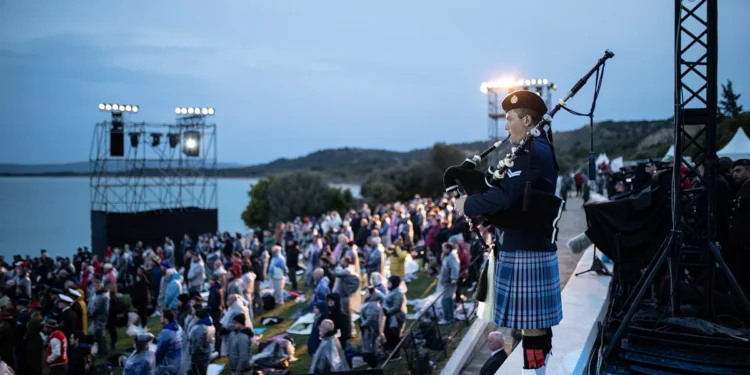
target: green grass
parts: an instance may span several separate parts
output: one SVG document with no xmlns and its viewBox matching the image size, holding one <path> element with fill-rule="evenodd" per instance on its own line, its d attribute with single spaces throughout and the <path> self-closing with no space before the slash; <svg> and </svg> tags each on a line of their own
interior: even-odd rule
<svg viewBox="0 0 750 375">
<path fill-rule="evenodd" d="M 284 333 L 295 322 L 290 317 L 298 310 L 307 306 L 309 302 L 303 304 L 296 304 L 293 298 L 282 305 L 258 315 L 254 320 L 254 328 L 264 327 L 259 323 L 263 318 L 271 316 L 279 316 L 285 320 L 281 323 L 266 327 L 267 331 L 263 333 L 263 340 L 276 335 Z M 309 336 L 305 335 L 289 335 L 296 341 L 295 356 L 298 360 L 291 363 L 289 369 L 292 374 L 308 374 L 312 359 L 307 352 L 307 343 Z M 407 284 L 408 290 L 406 294 L 408 300 L 425 298 L 435 290 L 437 283 L 437 277 L 429 277 L 426 273 L 418 272 L 418 278 Z M 126 327 L 120 327 L 118 331 L 118 342 L 115 349 L 119 352 L 127 352 L 133 349 L 133 340 L 125 334 Z M 157 317 L 148 319 L 147 326 L 155 336 L 161 330 L 160 319 Z M 220 375 L 230 375 L 231 371 L 228 366 L 228 358 L 224 357 L 216 360 L 211 363 L 226 365 Z M 312 289 L 303 287 L 300 281 L 300 292 L 304 293 L 308 301 L 312 299 Z M 406 363 L 401 360 L 401 364 L 397 363 L 390 367 L 406 369 Z M 357 337 L 350 342 L 353 344 L 361 344 L 360 335 L 358 331 Z M 449 355 L 458 343 L 457 339 L 449 347 Z M 95 364 L 106 362 L 106 358 L 96 358 Z M 450 328 L 440 329 L 446 335 L 451 335 Z M 286 283 L 286 289 L 290 290 L 290 283 Z M 413 314 L 413 308 L 409 306 L 409 312 Z M 257 354 L 257 346 L 252 353 Z M 114 374 L 121 374 L 117 370 Z M 407 326 L 411 323 L 407 320 Z"/>
</svg>

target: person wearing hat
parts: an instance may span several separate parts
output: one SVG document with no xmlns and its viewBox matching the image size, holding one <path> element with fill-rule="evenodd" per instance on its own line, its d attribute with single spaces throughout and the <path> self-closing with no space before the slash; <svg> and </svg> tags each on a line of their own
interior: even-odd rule
<svg viewBox="0 0 750 375">
<path fill-rule="evenodd" d="M 84 335 L 87 335 L 88 327 L 88 316 L 87 308 L 82 292 L 78 289 L 72 288 L 68 288 L 68 294 L 74 301 L 72 305 L 71 304 L 71 309 L 76 313 L 77 319 L 76 325 L 78 329 L 83 331 Z"/>
<path fill-rule="evenodd" d="M 53 319 L 59 320 L 60 309 L 58 307 L 59 295 L 64 293 L 63 289 L 57 288 L 51 288 L 48 293 L 44 298 L 43 311 L 42 310 L 43 315 L 51 317 Z"/>
<path fill-rule="evenodd" d="M 729 215 L 728 247 L 726 251 L 727 264 L 733 269 L 733 274 L 744 291 L 747 296 L 750 292 L 750 276 L 747 274 L 746 267 L 750 259 L 750 159 L 737 159 L 732 166 L 732 176 L 737 185 L 737 191 L 731 205 L 731 209 Z"/>
<path fill-rule="evenodd" d="M 155 337 L 149 333 L 142 333 L 137 335 L 134 339 L 135 352 L 127 359 L 123 371 L 122 375 L 151 375 L 155 373 L 156 368 L 155 353 L 150 348 L 150 344 Z"/>
<path fill-rule="evenodd" d="M 44 324 L 43 331 L 47 336 L 47 348 L 45 357 L 45 361 L 50 370 L 49 375 L 65 375 L 67 370 L 68 357 L 67 356 L 67 350 L 68 344 L 66 335 L 61 331 L 58 322 L 53 319 L 48 319 Z"/>
<path fill-rule="evenodd" d="M 78 329 L 77 324 L 78 318 L 75 312 L 70 306 L 75 302 L 71 297 L 65 294 L 59 294 L 58 307 L 60 310 L 60 320 L 62 324 L 61 329 L 65 335 L 68 339 L 72 333 Z"/>
<path fill-rule="evenodd" d="M 557 252 L 557 246 L 547 238 L 532 234 L 526 229 L 495 228 L 497 238 L 502 232 L 503 240 L 498 245 L 496 272 L 497 279 L 492 285 L 496 285 L 494 291 L 494 322 L 502 327 L 521 329 L 523 333 L 524 369 L 533 369 L 543 373 L 546 363 L 546 358 L 551 350 L 551 327 L 559 324 L 562 318 L 562 304 Z M 522 205 L 526 186 L 536 190 L 555 194 L 558 171 L 551 134 L 542 131 L 534 137 L 526 150 L 521 152 L 510 167 L 506 169 L 500 183 L 485 192 L 462 197 L 455 202 L 459 216 L 480 217 L 504 212 Z M 506 126 L 511 144 L 516 145 L 533 129 L 547 111 L 546 105 L 540 96 L 533 92 L 523 90 L 510 93 L 502 100 L 502 107 L 506 114 Z M 522 299 L 527 302 L 522 304 L 515 302 Z M 526 280 L 522 286 L 518 280 Z"/>
</svg>

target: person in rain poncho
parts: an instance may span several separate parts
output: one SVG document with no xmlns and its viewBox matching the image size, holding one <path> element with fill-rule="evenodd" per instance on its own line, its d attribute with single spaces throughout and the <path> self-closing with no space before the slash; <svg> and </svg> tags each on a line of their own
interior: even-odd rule
<svg viewBox="0 0 750 375">
<path fill-rule="evenodd" d="M 242 295 L 245 300 L 248 301 L 249 306 L 253 305 L 254 295 L 254 291 L 256 276 L 252 269 L 251 265 L 247 264 L 242 264 L 241 268 L 242 272 L 241 280 L 243 288 Z M 254 314 L 253 309 L 250 307 L 248 310 L 251 321 L 254 319 Z"/>
<path fill-rule="evenodd" d="M 347 256 L 341 260 L 340 265 L 335 268 L 333 273 L 336 278 L 336 280 L 333 291 L 341 296 L 342 311 L 351 318 L 352 313 L 355 311 L 353 307 L 356 307 L 356 311 L 359 311 L 361 304 L 361 298 L 359 292 L 360 280 L 358 275 L 353 274 L 351 269 L 349 266 L 351 259 Z"/>
<path fill-rule="evenodd" d="M 347 371 L 349 368 L 345 355 L 340 343 L 335 337 L 336 333 L 333 321 L 327 319 L 322 321 L 319 328 L 321 340 L 320 346 L 313 357 L 310 373 L 320 374 L 325 373 Z"/>
<path fill-rule="evenodd" d="M 379 344 L 383 336 L 384 322 L 384 317 L 382 312 L 381 303 L 384 297 L 380 292 L 373 287 L 369 287 L 365 297 L 365 302 L 362 306 L 360 318 L 360 327 L 362 335 L 362 351 L 364 354 L 364 359 L 372 369 L 377 365 L 377 356 L 379 348 Z"/>
<path fill-rule="evenodd" d="M 187 283 L 188 291 L 192 293 L 200 293 L 203 288 L 203 283 L 205 276 L 205 265 L 203 259 L 198 251 L 194 251 L 192 254 L 192 259 L 189 270 L 187 274 Z"/>
<path fill-rule="evenodd" d="M 286 261 L 281 254 L 281 247 L 277 245 L 271 248 L 272 256 L 269 266 L 269 274 L 273 282 L 274 297 L 276 305 L 280 306 L 284 304 L 284 287 L 289 271 L 286 264 Z"/>
<path fill-rule="evenodd" d="M 166 299 L 166 290 L 168 285 L 172 278 L 172 275 L 177 271 L 173 268 L 169 267 L 169 261 L 162 261 L 160 266 L 164 269 L 164 273 L 161 278 L 157 298 L 157 303 L 159 308 L 166 308 L 165 297 Z M 157 311 L 159 311 L 158 307 Z"/>
<path fill-rule="evenodd" d="M 313 298 L 310 304 L 310 308 L 316 304 L 320 302 L 326 302 L 327 297 L 331 291 L 329 287 L 330 281 L 328 277 L 324 276 L 324 271 L 322 268 L 318 268 L 313 272 L 314 282 L 314 291 Z"/>
<path fill-rule="evenodd" d="M 156 367 L 155 354 L 149 347 L 149 345 L 155 337 L 149 333 L 143 333 L 135 336 L 135 351 L 126 361 L 123 371 L 123 375 L 154 375 Z"/>
<path fill-rule="evenodd" d="M 401 280 L 398 276 L 391 276 L 389 279 L 389 291 L 385 298 L 383 305 L 383 311 L 386 316 L 386 323 L 384 333 L 386 340 L 386 349 L 393 350 L 400 339 L 401 334 L 405 322 L 407 309 L 406 308 L 406 298 L 400 288 Z"/>
<path fill-rule="evenodd" d="M 162 318 L 161 320 L 163 327 L 157 338 L 157 348 L 155 354 L 155 358 L 158 369 L 157 375 L 176 375 L 180 374 L 181 366 L 183 331 L 175 320 L 175 314 L 170 310 L 164 310 L 162 313 Z"/>
<path fill-rule="evenodd" d="M 174 310 L 178 308 L 178 297 L 182 292 L 182 286 L 180 280 L 181 278 L 178 272 L 174 272 L 167 285 L 165 293 L 165 298 L 164 302 L 166 307 L 169 309 Z"/>
<path fill-rule="evenodd" d="M 246 326 L 245 315 L 239 314 L 232 319 L 233 328 L 228 340 L 230 349 L 228 355 L 230 368 L 233 374 L 249 374 L 252 366 L 250 360 L 251 356 L 252 340 L 254 334 L 252 330 Z"/>
<path fill-rule="evenodd" d="M 243 299 L 239 294 L 233 294 L 228 297 L 227 301 L 228 307 L 221 320 L 222 333 L 221 356 L 227 356 L 229 349 L 228 344 L 229 334 L 233 327 L 233 322 L 234 316 L 241 314 L 245 316 L 245 324 L 247 328 L 253 329 L 252 324 L 249 318 L 248 306 L 248 302 Z"/>
<path fill-rule="evenodd" d="M 374 287 L 377 290 L 383 295 L 387 295 L 388 291 L 386 287 L 383 283 L 383 277 L 379 272 L 375 272 L 370 275 L 369 281 L 370 283 L 369 285 Z"/>
<path fill-rule="evenodd" d="M 205 375 L 215 343 L 215 328 L 207 310 L 199 307 L 195 312 L 195 317 L 196 321 L 191 325 L 188 335 L 191 364 L 191 373 Z"/>
</svg>

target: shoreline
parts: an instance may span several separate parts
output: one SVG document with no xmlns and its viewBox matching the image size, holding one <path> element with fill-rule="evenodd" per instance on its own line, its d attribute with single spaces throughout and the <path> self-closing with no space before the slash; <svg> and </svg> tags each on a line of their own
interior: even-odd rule
<svg viewBox="0 0 750 375">
<path fill-rule="evenodd" d="M 89 174 L 72 174 L 62 173 L 60 174 L 0 174 L 0 178 L 86 178 L 90 178 Z M 257 180 L 273 176 L 274 175 L 265 175 L 263 176 L 257 176 L 253 177 L 247 176 L 218 176 L 217 179 L 222 180 L 256 179 Z M 364 180 L 360 181 L 346 181 L 333 179 L 329 181 L 330 184 L 351 185 L 361 186 L 364 182 Z"/>
</svg>

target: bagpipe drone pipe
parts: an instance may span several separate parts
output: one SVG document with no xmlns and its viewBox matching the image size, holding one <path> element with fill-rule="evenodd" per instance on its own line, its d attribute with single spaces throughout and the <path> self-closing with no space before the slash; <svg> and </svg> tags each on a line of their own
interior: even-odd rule
<svg viewBox="0 0 750 375">
<path fill-rule="evenodd" d="M 507 169 L 513 167 L 514 161 L 526 150 L 531 146 L 534 138 L 547 134 L 552 130 L 548 128 L 556 113 L 565 106 L 567 101 L 573 97 L 586 83 L 590 77 L 602 67 L 608 59 L 614 57 L 613 53 L 607 50 L 604 55 L 590 71 L 576 83 L 569 93 L 526 134 L 496 166 L 491 166 L 486 173 L 476 170 L 477 165 L 488 155 L 499 147 L 505 140 L 496 142 L 482 153 L 466 159 L 461 165 L 449 167 L 445 172 L 443 179 L 445 191 L 457 197 L 485 192 L 492 187 L 501 185 Z M 561 213 L 563 200 L 553 194 L 533 189 L 527 180 L 522 203 L 516 206 L 498 213 L 480 218 L 467 218 L 474 228 L 480 224 L 490 224 L 503 228 L 523 228 L 527 231 L 536 235 L 544 236 L 554 242 L 557 236 L 557 230 L 556 226 Z"/>
</svg>

